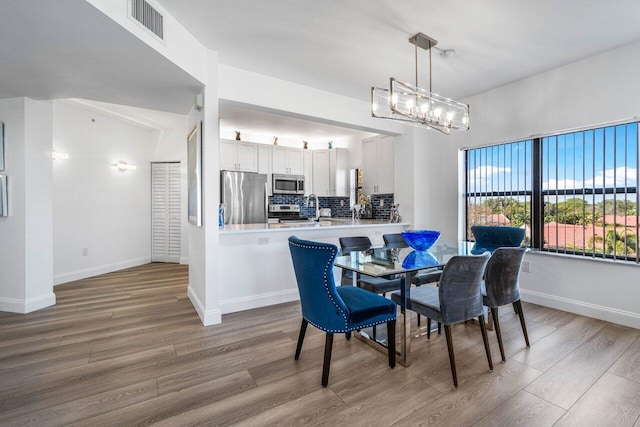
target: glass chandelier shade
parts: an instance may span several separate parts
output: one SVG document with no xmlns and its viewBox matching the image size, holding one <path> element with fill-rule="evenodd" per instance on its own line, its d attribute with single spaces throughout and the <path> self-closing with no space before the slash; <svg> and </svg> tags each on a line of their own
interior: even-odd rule
<svg viewBox="0 0 640 427">
<path fill-rule="evenodd" d="M 469 105 L 444 97 L 417 86 L 417 46 L 428 50 L 431 54 L 431 49 L 437 42 L 419 32 L 408 40 L 416 46 L 416 85 L 414 86 L 390 77 L 389 89 L 372 87 L 371 92 L 371 117 L 390 119 L 407 122 L 411 124 L 420 125 L 448 134 L 469 129 Z M 431 83 L 431 70 L 428 77 Z"/>
</svg>

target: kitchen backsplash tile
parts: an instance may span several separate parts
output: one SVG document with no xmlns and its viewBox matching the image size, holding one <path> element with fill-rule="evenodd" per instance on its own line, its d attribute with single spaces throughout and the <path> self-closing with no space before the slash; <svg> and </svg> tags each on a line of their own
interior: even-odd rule
<svg viewBox="0 0 640 427">
<path fill-rule="evenodd" d="M 351 214 L 348 197 L 319 197 L 320 208 L 331 208 L 332 212 L 332 217 L 341 218 L 350 218 Z M 372 213 L 374 219 L 388 220 L 390 216 L 390 209 L 394 202 L 393 194 L 387 194 L 383 195 L 371 195 L 372 207 Z M 301 208 L 301 216 L 310 217 L 315 214 L 315 207 L 306 207 L 306 197 L 291 195 L 274 195 L 270 197 L 269 204 L 298 204 Z M 380 200 L 384 200 L 384 206 L 380 207 Z"/>
</svg>

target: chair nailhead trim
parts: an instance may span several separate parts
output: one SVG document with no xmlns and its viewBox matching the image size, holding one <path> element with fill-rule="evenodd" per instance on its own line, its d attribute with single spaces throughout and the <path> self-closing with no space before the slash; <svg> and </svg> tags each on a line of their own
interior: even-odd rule
<svg viewBox="0 0 640 427">
<path fill-rule="evenodd" d="M 336 250 L 328 246 L 323 247 L 308 245 L 303 245 L 296 243 L 290 242 L 295 246 L 307 249 L 322 250 L 331 250 L 331 257 L 329 262 L 325 266 L 323 274 L 324 284 L 325 290 L 330 299 L 334 305 L 338 310 L 343 318 L 344 322 L 344 328 L 347 329 L 348 322 L 348 318 L 338 303 L 334 299 L 332 295 L 329 291 L 328 284 L 328 273 L 329 269 L 332 265 L 332 262 L 336 255 Z M 318 326 L 312 323 L 314 326 L 318 327 Z M 322 328 L 318 329 L 326 330 Z"/>
</svg>

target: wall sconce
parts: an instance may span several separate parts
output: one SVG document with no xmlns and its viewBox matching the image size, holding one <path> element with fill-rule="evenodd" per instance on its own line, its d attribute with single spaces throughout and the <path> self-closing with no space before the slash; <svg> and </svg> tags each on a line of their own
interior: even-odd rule
<svg viewBox="0 0 640 427">
<path fill-rule="evenodd" d="M 112 165 L 116 167 L 121 171 L 131 171 L 136 170 L 136 166 L 131 164 L 126 163 L 121 161 L 114 164 Z"/>
<path fill-rule="evenodd" d="M 69 154 L 67 153 L 53 151 L 51 155 L 53 160 L 65 160 L 69 159 Z"/>
</svg>

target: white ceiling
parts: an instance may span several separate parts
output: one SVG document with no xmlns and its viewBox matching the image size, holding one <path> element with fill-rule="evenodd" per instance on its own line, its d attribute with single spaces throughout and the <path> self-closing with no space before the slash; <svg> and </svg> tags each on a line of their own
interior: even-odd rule
<svg viewBox="0 0 640 427">
<path fill-rule="evenodd" d="M 412 35 L 421 32 L 437 40 L 439 49 L 455 49 L 456 54 L 447 59 L 433 54 L 433 91 L 455 99 L 467 97 L 640 39 L 640 1 L 636 0 L 446 0 L 402 0 L 156 0 L 208 48 L 218 51 L 222 63 L 368 101 L 371 86 L 387 86 L 391 76 L 410 83 L 415 82 L 414 47 L 407 40 Z M 419 49 L 420 87 L 427 87 L 428 64 L 426 51 Z"/>
<path fill-rule="evenodd" d="M 370 86 L 386 86 L 390 76 L 414 83 L 414 49 L 407 40 L 413 33 L 422 32 L 438 40 L 438 48 L 455 50 L 457 54 L 447 59 L 433 54 L 433 91 L 458 100 L 567 63 L 640 40 L 640 0 L 540 0 L 536 1 L 492 0 L 477 1 L 461 0 L 436 1 L 430 0 L 268 0 L 155 0 L 206 46 L 218 52 L 221 63 L 368 101 Z M 183 114 L 188 111 L 201 87 L 200 83 L 83 0 L 48 1 L 21 0 L 2 2 L 0 13 L 0 98 L 26 96 L 38 99 L 81 98 Z M 304 132 L 299 138 L 337 138 L 337 132 L 354 132 L 298 118 L 291 120 L 271 113 L 222 104 L 221 123 L 247 131 L 272 122 L 274 129 L 270 133 L 282 134 L 288 129 Z M 419 50 L 420 86 L 427 87 L 427 53 Z"/>
<path fill-rule="evenodd" d="M 3 1 L 0 10 L 0 99 L 25 96 L 35 99 L 49 99 L 82 98 L 184 114 L 189 111 L 197 94 L 203 89 L 201 83 L 124 29 L 84 0 L 45 1 L 37 0 L 21 0 L 17 1 Z"/>
</svg>

